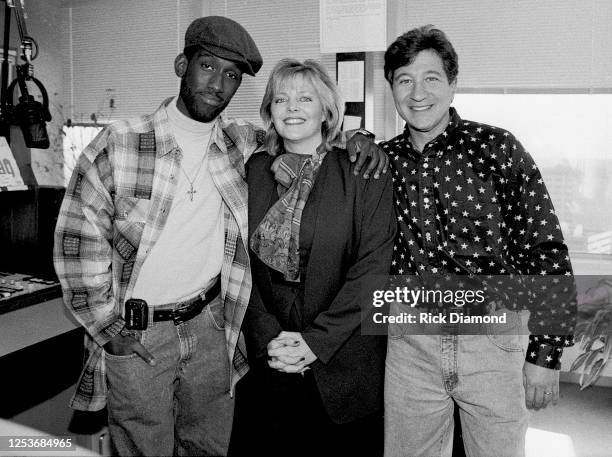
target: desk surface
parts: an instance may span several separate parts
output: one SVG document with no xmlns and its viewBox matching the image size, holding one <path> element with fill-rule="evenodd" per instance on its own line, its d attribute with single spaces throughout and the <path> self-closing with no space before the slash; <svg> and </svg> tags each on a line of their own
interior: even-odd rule
<svg viewBox="0 0 612 457">
<path fill-rule="evenodd" d="M 72 330 L 80 326 L 68 312 L 65 308 L 61 298 L 56 298 L 41 303 L 12 311 L 0 316 L 0 357 Z"/>
<path fill-rule="evenodd" d="M 62 296 L 60 285 L 56 279 L 42 279 L 27 274 L 0 272 L 0 315 L 18 309 L 30 306 Z"/>
</svg>

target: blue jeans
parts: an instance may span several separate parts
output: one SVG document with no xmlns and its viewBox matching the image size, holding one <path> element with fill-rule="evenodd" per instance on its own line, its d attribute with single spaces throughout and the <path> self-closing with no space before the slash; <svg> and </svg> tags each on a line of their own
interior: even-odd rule
<svg viewBox="0 0 612 457">
<path fill-rule="evenodd" d="M 385 378 L 385 457 L 451 457 L 454 425 L 453 419 L 454 401 L 459 405 L 465 452 L 468 457 L 524 457 L 527 416 L 522 370 L 524 362 L 524 351 L 528 336 L 517 334 L 495 335 L 402 335 L 394 334 L 389 336 Z"/>
<path fill-rule="evenodd" d="M 116 356 L 105 353 L 105 361 L 107 369 L 109 428 L 114 445 L 119 455 L 194 455 L 211 456 L 226 455 L 233 416 L 234 402 L 229 393 L 229 366 L 223 322 L 223 304 L 218 296 L 198 316 L 177 326 L 171 321 L 155 322 L 141 333 L 141 342 L 157 361 L 156 366 L 149 366 L 138 355 Z"/>
</svg>

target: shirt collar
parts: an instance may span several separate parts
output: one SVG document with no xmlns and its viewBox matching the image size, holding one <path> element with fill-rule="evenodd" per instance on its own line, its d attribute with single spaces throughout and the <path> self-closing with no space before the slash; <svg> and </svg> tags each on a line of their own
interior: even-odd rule
<svg viewBox="0 0 612 457">
<path fill-rule="evenodd" d="M 158 142 L 158 157 L 162 157 L 169 153 L 179 149 L 170 124 L 167 111 L 169 104 L 173 101 L 175 97 L 169 97 L 163 101 L 159 108 L 153 113 L 153 124 L 158 138 L 164 139 L 160 142 Z M 225 145 L 223 142 L 223 137 L 219 133 L 224 123 L 224 119 L 221 113 L 214 122 L 211 135 L 211 142 L 215 142 L 219 145 L 220 140 L 223 145 L 223 149 L 225 149 Z"/>
<path fill-rule="evenodd" d="M 462 121 L 455 108 L 451 107 L 449 109 L 449 121 L 444 131 L 435 138 L 429 142 L 427 144 L 424 149 L 434 146 L 445 147 L 454 134 L 459 128 L 462 122 Z M 410 139 L 410 132 L 408 127 L 406 124 L 403 134 L 403 138 L 407 148 L 413 151 L 420 156 L 420 153 L 414 148 Z"/>
<path fill-rule="evenodd" d="M 253 154 L 261 152 L 268 152 L 267 145 L 266 147 L 265 143 L 262 143 L 261 145 L 257 147 L 253 153 Z"/>
</svg>

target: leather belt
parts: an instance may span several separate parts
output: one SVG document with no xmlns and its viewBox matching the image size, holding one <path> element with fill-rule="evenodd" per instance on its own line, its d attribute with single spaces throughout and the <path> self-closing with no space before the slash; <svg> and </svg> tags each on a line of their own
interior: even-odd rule
<svg viewBox="0 0 612 457">
<path fill-rule="evenodd" d="M 221 292 L 221 281 L 219 276 L 215 283 L 204 294 L 204 296 L 200 296 L 183 308 L 176 310 L 166 309 L 168 310 L 153 310 L 153 321 L 155 322 L 173 320 L 176 325 L 186 322 L 200 314 L 205 307 Z"/>
</svg>

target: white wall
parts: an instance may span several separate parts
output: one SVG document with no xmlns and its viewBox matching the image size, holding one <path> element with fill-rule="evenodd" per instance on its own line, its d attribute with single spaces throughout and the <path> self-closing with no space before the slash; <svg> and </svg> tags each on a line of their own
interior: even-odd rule
<svg viewBox="0 0 612 457">
<path fill-rule="evenodd" d="M 47 127 L 51 142 L 51 147 L 48 153 L 53 156 L 55 161 L 61 161 L 62 145 L 61 128 L 65 120 L 64 111 L 64 99 L 63 94 L 64 80 L 63 75 L 64 57 L 59 45 L 63 38 L 61 0 L 27 0 L 26 5 L 26 25 L 29 35 L 33 37 L 39 45 L 40 49 L 38 57 L 33 61 L 34 67 L 34 77 L 41 81 L 48 93 L 50 102 L 50 109 L 53 120 Z M 18 30 L 14 12 L 12 10 L 10 48 L 18 49 L 20 44 Z M 4 26 L 4 1 L 0 6 L 0 23 Z M 39 91 L 32 89 L 32 95 L 37 95 Z M 16 93 L 20 92 L 15 88 Z"/>
</svg>

